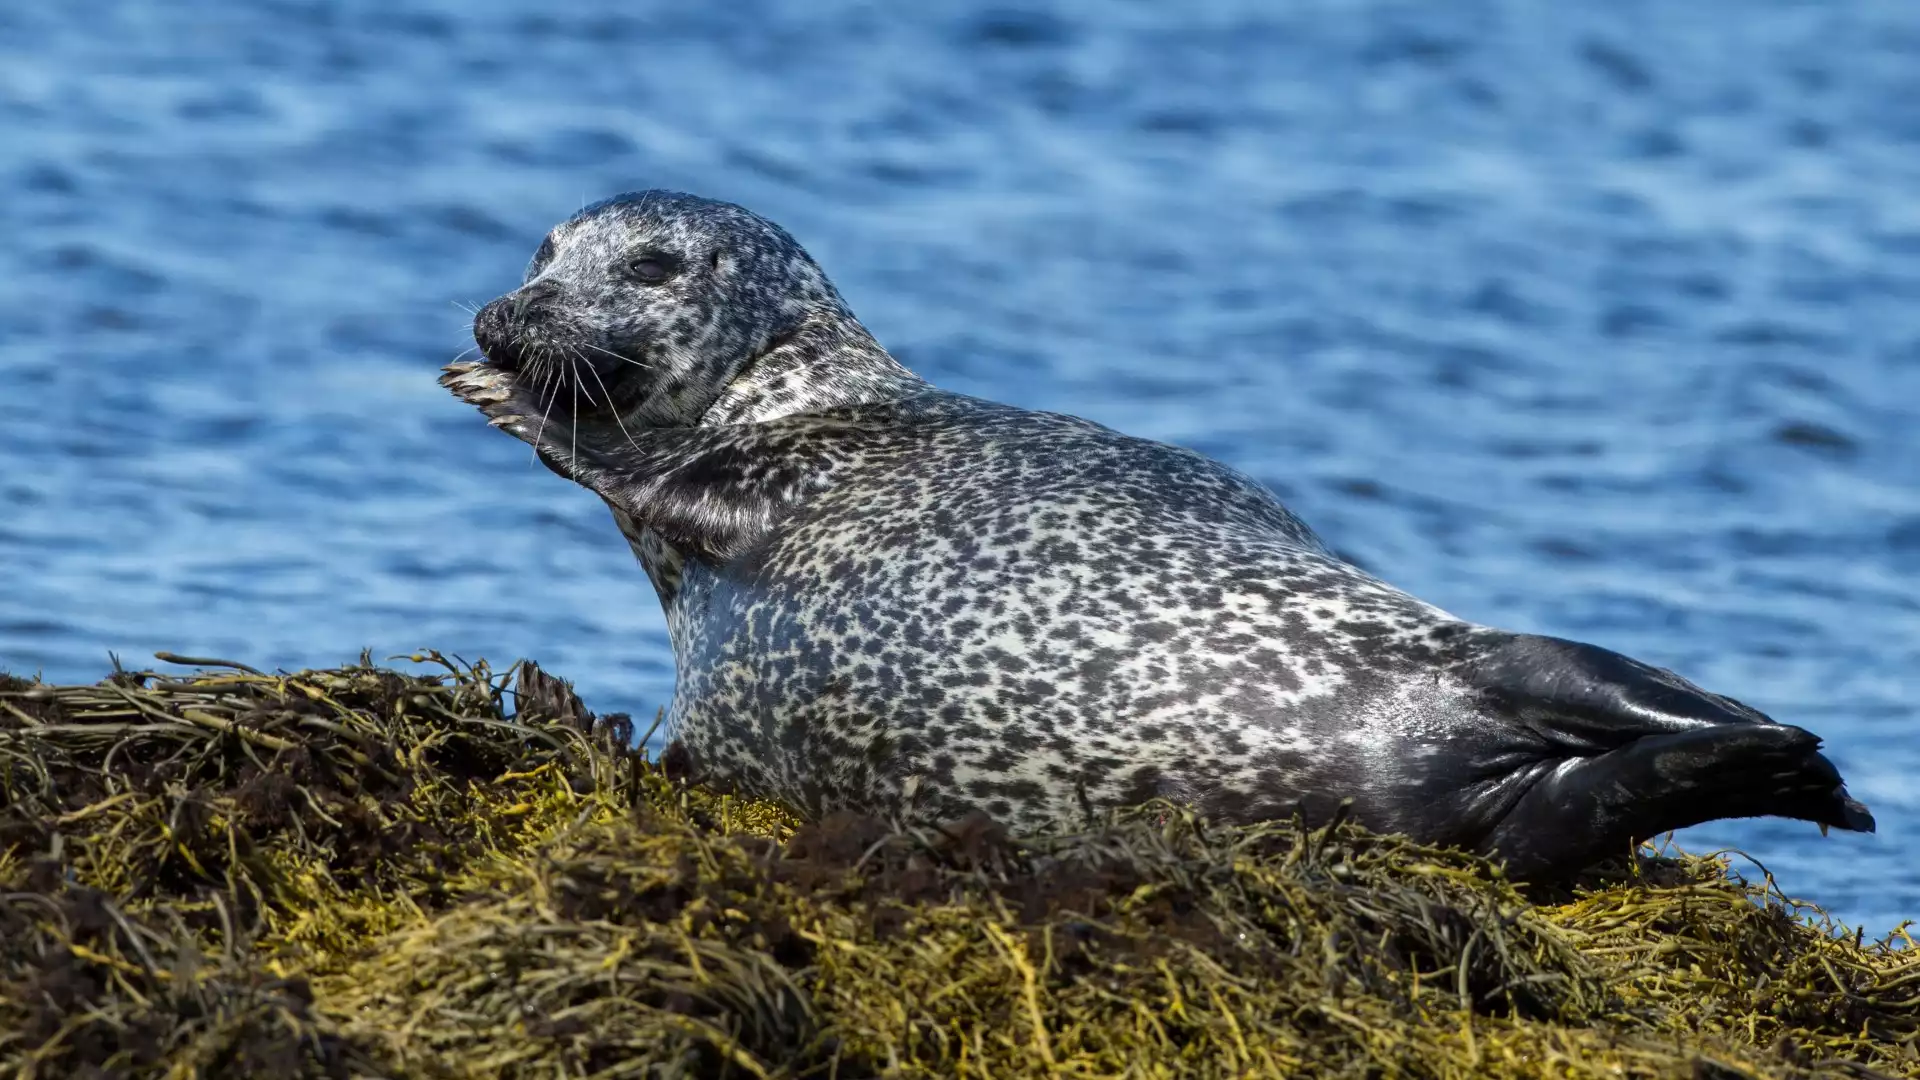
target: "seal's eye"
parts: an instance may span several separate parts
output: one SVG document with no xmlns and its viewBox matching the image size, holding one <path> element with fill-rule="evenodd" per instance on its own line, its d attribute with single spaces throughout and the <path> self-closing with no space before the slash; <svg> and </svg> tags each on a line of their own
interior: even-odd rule
<svg viewBox="0 0 1920 1080">
<path fill-rule="evenodd" d="M 554 257 L 556 250 L 552 236 L 547 236 L 540 245 L 528 266 L 525 276 L 528 281 L 539 274 Z"/>
<path fill-rule="evenodd" d="M 663 253 L 648 253 L 636 257 L 628 263 L 628 270 L 637 280 L 645 284 L 654 285 L 663 283 L 675 275 L 679 269 L 678 260 Z"/>
</svg>

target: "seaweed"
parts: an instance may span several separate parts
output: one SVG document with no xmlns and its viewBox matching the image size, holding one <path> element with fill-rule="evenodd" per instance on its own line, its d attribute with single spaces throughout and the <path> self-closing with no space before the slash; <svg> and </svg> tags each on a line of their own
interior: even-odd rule
<svg viewBox="0 0 1920 1080">
<path fill-rule="evenodd" d="M 501 672 L 427 652 L 408 673 L 372 664 L 271 675 L 228 662 L 161 655 L 197 672 L 115 671 L 99 684 L 66 687 L 0 677 L 0 1068 L 16 1076 L 539 1077 L 707 1076 L 1920 1077 L 1920 954 L 1904 927 L 1874 943 L 1718 858 L 1643 850 L 1554 893 L 1518 885 L 1482 858 L 1336 823 L 1224 826 L 1167 802 L 1129 808 L 1079 833 L 1016 838 L 982 815 L 951 822 L 887 822 L 839 812 L 810 822 L 776 805 L 717 792 L 639 750 L 630 718 L 594 715 L 564 682 L 527 663 Z"/>
</svg>

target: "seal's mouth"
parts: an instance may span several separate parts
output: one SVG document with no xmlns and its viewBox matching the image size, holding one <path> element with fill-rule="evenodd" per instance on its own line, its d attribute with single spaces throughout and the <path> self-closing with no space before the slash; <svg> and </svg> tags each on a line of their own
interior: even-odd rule
<svg viewBox="0 0 1920 1080">
<path fill-rule="evenodd" d="M 478 408 L 490 423 L 534 447 L 541 460 L 567 476 L 583 455 L 590 455 L 599 447 L 631 440 L 625 418 L 649 392 L 648 369 L 601 346 L 586 343 L 550 311 L 543 310 L 538 293 L 527 299 L 523 291 L 492 301 L 475 316 L 474 337 L 485 359 L 456 361 L 445 367 L 439 382 L 460 399 Z M 596 349 L 607 358 L 595 363 Z"/>
<path fill-rule="evenodd" d="M 507 377 L 520 394 L 537 399 L 540 414 L 579 420 L 620 415 L 631 410 L 646 391 L 645 365 L 602 344 L 586 341 L 552 316 L 552 297 L 535 285 L 495 300 L 477 312 L 472 333 L 486 359 L 483 365 Z"/>
</svg>

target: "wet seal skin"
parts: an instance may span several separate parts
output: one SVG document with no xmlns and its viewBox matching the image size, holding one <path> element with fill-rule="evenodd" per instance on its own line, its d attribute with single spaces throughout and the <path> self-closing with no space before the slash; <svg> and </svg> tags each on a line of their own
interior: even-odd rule
<svg viewBox="0 0 1920 1080">
<path fill-rule="evenodd" d="M 1059 414 L 1030 411 L 938 390 L 904 368 L 859 323 L 810 256 L 780 227 L 734 204 L 650 190 L 605 200 L 555 228 L 540 246 L 521 287 L 482 308 L 473 327 L 485 361 L 450 365 L 441 381 L 562 474 L 601 495 L 653 583 L 667 614 L 679 678 L 667 728 L 702 774 L 806 809 L 950 819 L 978 809 L 1019 831 L 1078 824 L 1100 808 L 1167 796 L 1224 819 L 1331 818 L 1345 799 L 1365 826 L 1495 854 L 1523 877 L 1561 876 L 1651 835 L 1717 818 L 1774 815 L 1864 832 L 1875 825 L 1808 732 L 1602 647 L 1462 622 L 1342 561 L 1256 481 L 1200 455 Z"/>
</svg>

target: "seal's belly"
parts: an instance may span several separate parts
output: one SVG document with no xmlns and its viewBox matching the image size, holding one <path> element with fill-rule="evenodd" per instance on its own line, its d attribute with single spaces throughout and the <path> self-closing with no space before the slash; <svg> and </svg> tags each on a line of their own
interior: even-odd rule
<svg viewBox="0 0 1920 1080">
<path fill-rule="evenodd" d="M 1240 524 L 1154 517 L 1149 506 L 1087 506 L 1055 499 L 992 506 L 990 521 L 969 520 L 965 507 L 934 512 L 913 526 L 874 513 L 817 514 L 748 559 L 719 572 L 690 565 L 673 619 L 680 681 L 671 728 L 705 771 L 817 809 L 918 810 L 943 816 L 978 807 L 1022 828 L 1079 820 L 1088 808 L 1168 796 L 1240 817 L 1280 815 L 1397 783 L 1409 728 L 1440 723 L 1454 689 L 1441 680 L 1406 677 L 1433 660 L 1427 637 L 1449 617 L 1298 540 Z"/>
</svg>

